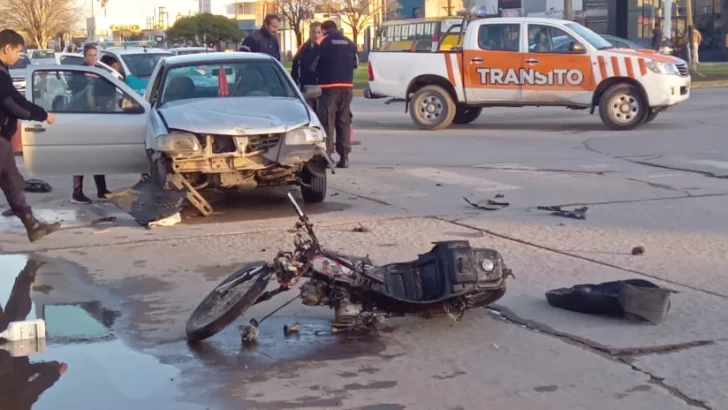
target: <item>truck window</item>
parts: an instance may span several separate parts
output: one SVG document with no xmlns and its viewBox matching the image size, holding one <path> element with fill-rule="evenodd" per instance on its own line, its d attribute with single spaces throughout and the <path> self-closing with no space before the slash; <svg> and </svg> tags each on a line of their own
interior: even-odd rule
<svg viewBox="0 0 728 410">
<path fill-rule="evenodd" d="M 484 50 L 503 51 L 511 51 L 518 52 L 520 41 L 520 24 L 485 24 L 480 27 L 478 33 L 478 47 Z"/>
<path fill-rule="evenodd" d="M 570 54 L 572 45 L 578 41 L 569 34 L 559 28 L 543 25 L 533 24 L 529 24 L 528 29 L 529 52 L 536 53 L 559 53 Z"/>
</svg>

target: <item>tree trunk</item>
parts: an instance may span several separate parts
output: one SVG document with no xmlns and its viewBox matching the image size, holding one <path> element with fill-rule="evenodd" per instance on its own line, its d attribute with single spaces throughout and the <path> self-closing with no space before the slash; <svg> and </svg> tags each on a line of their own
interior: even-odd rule
<svg viewBox="0 0 728 410">
<path fill-rule="evenodd" d="M 358 51 L 358 41 L 359 29 L 357 28 L 352 27 L 352 40 L 355 45 L 357 48 Z"/>
<path fill-rule="evenodd" d="M 295 37 L 296 37 L 297 47 L 299 48 L 302 46 L 303 42 L 303 34 L 300 28 L 296 29 L 294 29 Z"/>
</svg>

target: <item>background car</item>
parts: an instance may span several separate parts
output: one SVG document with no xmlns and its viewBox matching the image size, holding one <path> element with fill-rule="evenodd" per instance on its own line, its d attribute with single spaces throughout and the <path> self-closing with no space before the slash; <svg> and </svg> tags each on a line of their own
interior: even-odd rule
<svg viewBox="0 0 728 410">
<path fill-rule="evenodd" d="M 105 56 L 109 56 L 120 64 L 126 83 L 139 94 L 143 94 L 148 85 L 149 78 L 160 60 L 166 57 L 174 56 L 175 54 L 169 51 L 163 49 L 140 47 L 110 47 L 99 49 L 99 60 Z"/>
<path fill-rule="evenodd" d="M 645 49 L 649 50 L 652 49 L 652 38 L 641 38 L 634 41 L 629 40 L 622 38 L 610 35 L 602 35 L 603 38 L 613 44 L 616 48 L 635 49 Z M 668 42 L 658 51 L 662 54 L 673 55 L 673 48 L 671 42 Z"/>
<path fill-rule="evenodd" d="M 22 93 L 24 93 L 26 86 L 26 77 L 28 73 L 28 68 L 32 65 L 31 61 L 26 53 L 22 53 L 18 61 L 13 66 L 9 67 L 9 71 L 14 85 L 16 89 Z"/>
<path fill-rule="evenodd" d="M 56 53 L 56 60 L 57 64 L 62 65 L 84 65 L 84 59 L 83 55 L 74 53 Z M 102 67 L 114 76 L 119 79 L 123 79 L 123 76 L 111 67 L 104 63 L 98 60 L 98 65 Z"/>
<path fill-rule="evenodd" d="M 55 58 L 55 51 L 48 49 L 36 49 L 34 50 L 29 50 L 27 53 L 29 57 L 31 62 L 35 65 L 42 64 L 54 64 Z"/>
<path fill-rule="evenodd" d="M 183 55 L 196 54 L 203 53 L 216 52 L 216 50 L 212 48 L 200 47 L 178 47 L 174 48 L 167 49 L 176 55 Z"/>
</svg>

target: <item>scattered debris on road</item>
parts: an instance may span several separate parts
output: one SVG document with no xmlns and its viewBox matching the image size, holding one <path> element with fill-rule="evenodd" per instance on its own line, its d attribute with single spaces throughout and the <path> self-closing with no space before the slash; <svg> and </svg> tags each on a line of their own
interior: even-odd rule
<svg viewBox="0 0 728 410">
<path fill-rule="evenodd" d="M 299 322 L 298 324 L 297 322 L 290 325 L 284 325 L 283 329 L 284 333 L 284 335 L 289 336 L 293 334 L 298 334 L 299 330 Z"/>
<path fill-rule="evenodd" d="M 150 222 L 146 226 L 147 229 L 151 229 L 159 227 L 169 227 L 177 224 L 182 221 L 181 216 L 178 211 L 176 214 Z"/>
<path fill-rule="evenodd" d="M 173 217 L 179 213 L 186 198 L 187 194 L 186 190 L 175 190 L 165 191 L 156 186 L 154 182 L 150 179 L 142 179 L 132 187 L 120 192 L 114 193 L 108 196 L 109 201 L 124 211 L 128 213 L 141 225 L 146 227 L 152 222 L 159 221 L 169 217 Z"/>
<path fill-rule="evenodd" d="M 12 209 L 8 208 L 2 212 L 2 216 L 5 217 L 9 217 L 14 216 L 14 211 L 13 213 Z"/>
<path fill-rule="evenodd" d="M 631 252 L 633 256 L 634 255 L 643 255 L 645 252 L 645 248 L 641 246 L 636 246 L 638 247 L 634 247 Z"/>
<path fill-rule="evenodd" d="M 356 232 L 363 233 L 370 232 L 370 229 L 369 229 L 365 227 L 360 223 L 357 224 L 359 225 L 355 227 L 351 230 L 354 232 Z"/>
<path fill-rule="evenodd" d="M 482 201 L 474 202 L 471 201 L 465 197 L 462 198 L 470 205 L 476 208 L 483 210 L 490 211 L 494 211 L 502 209 L 509 206 L 511 204 L 508 202 L 495 201 L 490 199 Z M 498 195 L 495 196 L 498 198 Z"/>
<path fill-rule="evenodd" d="M 52 188 L 50 184 L 44 181 L 37 179 L 26 179 L 24 189 L 26 192 L 37 193 L 47 193 L 52 192 Z"/>
<path fill-rule="evenodd" d="M 538 210 L 546 211 L 550 211 L 552 215 L 582 220 L 586 220 L 586 213 L 589 207 L 583 207 L 577 208 L 570 210 L 564 209 L 560 206 L 537 206 Z"/>
<path fill-rule="evenodd" d="M 580 313 L 611 316 L 650 322 L 656 324 L 663 322 L 670 307 L 670 295 L 677 292 L 673 290 L 660 287 L 652 282 L 641 279 L 629 279 L 618 281 L 606 282 L 599 284 L 582 284 L 567 288 L 554 289 L 546 292 L 546 299 L 551 306 Z"/>
<path fill-rule="evenodd" d="M 246 345 L 256 344 L 258 339 L 259 331 L 258 327 L 259 323 L 255 319 L 251 319 L 248 325 L 242 325 L 238 327 L 241 332 L 241 344 Z"/>
</svg>

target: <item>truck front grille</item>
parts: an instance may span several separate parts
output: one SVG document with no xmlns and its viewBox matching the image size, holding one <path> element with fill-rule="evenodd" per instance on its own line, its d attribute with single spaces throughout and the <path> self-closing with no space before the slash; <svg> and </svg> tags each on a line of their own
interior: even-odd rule
<svg viewBox="0 0 728 410">
<path fill-rule="evenodd" d="M 675 65 L 681 77 L 685 77 L 689 76 L 689 70 L 687 64 L 683 63 L 679 63 Z"/>
</svg>

